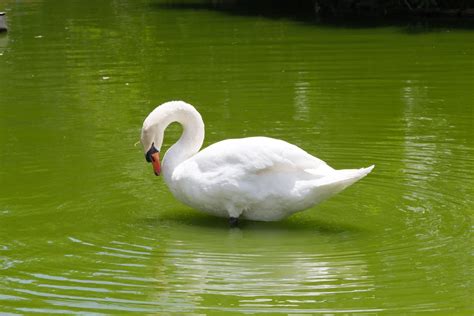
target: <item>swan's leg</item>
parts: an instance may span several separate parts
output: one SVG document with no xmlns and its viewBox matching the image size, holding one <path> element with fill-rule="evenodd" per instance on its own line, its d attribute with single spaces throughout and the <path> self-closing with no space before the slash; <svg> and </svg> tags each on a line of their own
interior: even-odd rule
<svg viewBox="0 0 474 316">
<path fill-rule="evenodd" d="M 239 227 L 238 226 L 239 222 L 239 218 L 237 217 L 230 217 L 229 220 L 229 224 L 231 228 Z"/>
<path fill-rule="evenodd" d="M 229 217 L 229 221 L 230 227 L 237 227 L 239 222 L 239 218 L 242 213 L 242 210 L 237 209 L 234 204 L 230 204 L 226 206 Z"/>
</svg>

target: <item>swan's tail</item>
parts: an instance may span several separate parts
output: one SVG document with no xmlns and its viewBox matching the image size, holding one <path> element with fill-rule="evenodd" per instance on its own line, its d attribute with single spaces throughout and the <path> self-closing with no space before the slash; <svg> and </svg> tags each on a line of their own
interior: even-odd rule
<svg viewBox="0 0 474 316">
<path fill-rule="evenodd" d="M 331 185 L 336 184 L 344 187 L 343 189 L 349 186 L 364 177 L 372 171 L 375 165 L 373 165 L 366 168 L 354 169 L 347 169 L 337 170 L 332 174 L 326 177 L 322 178 L 321 185 Z"/>
<path fill-rule="evenodd" d="M 374 167 L 374 165 L 366 168 L 356 169 L 350 169 L 336 170 L 328 175 L 319 179 L 311 181 L 311 185 L 313 193 L 312 196 L 314 203 L 316 204 L 335 195 L 351 185 L 364 177 L 372 171 Z"/>
</svg>

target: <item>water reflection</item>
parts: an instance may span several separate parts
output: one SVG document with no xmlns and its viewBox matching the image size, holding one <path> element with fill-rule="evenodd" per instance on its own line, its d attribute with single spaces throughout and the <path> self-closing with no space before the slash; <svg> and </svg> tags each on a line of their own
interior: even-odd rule
<svg viewBox="0 0 474 316">
<path fill-rule="evenodd" d="M 350 252 L 341 254 L 338 250 L 338 245 L 328 242 L 332 237 L 317 234 L 311 239 L 303 238 L 298 233 L 278 230 L 211 231 L 188 226 L 181 230 L 173 231 L 169 239 L 174 241 L 169 246 L 170 251 L 166 251 L 164 265 L 171 267 L 168 271 L 159 270 L 157 279 L 166 278 L 168 286 L 164 292 L 156 295 L 166 297 L 173 293 L 179 292 L 189 297 L 194 297 L 193 301 L 198 302 L 207 295 L 215 296 L 212 301 L 226 300 L 227 304 L 235 308 L 225 308 L 243 312 L 250 312 L 262 309 L 275 312 L 290 312 L 295 309 L 301 311 L 314 312 L 318 310 L 317 306 L 324 308 L 327 297 L 337 295 L 342 298 L 348 295 L 357 296 L 361 292 L 370 292 L 373 287 L 364 255 L 355 249 Z M 180 284 L 179 280 L 184 280 L 185 284 Z"/>
<path fill-rule="evenodd" d="M 305 121 L 309 121 L 310 119 L 309 113 L 310 105 L 309 94 L 308 96 L 310 90 L 314 90 L 309 81 L 305 81 L 304 78 L 308 72 L 298 72 L 298 79 L 294 85 L 294 91 L 295 95 L 294 98 L 294 102 L 295 110 L 294 119 L 298 121 L 302 120 Z"/>
<path fill-rule="evenodd" d="M 429 307 L 433 310 L 445 310 L 455 302 L 465 301 L 446 281 L 467 278 L 469 271 L 467 261 L 464 269 L 447 269 L 443 263 L 433 264 L 432 260 L 443 256 L 443 261 L 460 262 L 456 255 L 465 245 L 450 237 L 423 235 L 433 224 L 431 220 L 414 222 L 401 227 L 394 218 L 386 217 L 386 227 L 381 231 L 368 230 L 362 227 L 330 223 L 309 218 L 294 219 L 276 223 L 245 223 L 241 229 L 227 229 L 225 221 L 183 209 L 174 209 L 155 217 L 110 222 L 111 228 L 71 233 L 62 237 L 45 236 L 35 239 L 36 256 L 24 251 L 31 246 L 31 241 L 17 237 L 15 243 L 4 238 L 2 269 L 8 273 L 0 281 L 4 290 L 0 298 L 7 312 L 49 312 L 100 311 L 104 313 L 117 312 L 204 312 L 208 311 L 310 313 L 362 312 L 427 310 L 428 306 L 417 303 L 432 300 L 433 295 L 445 299 Z M 412 231 L 419 236 L 418 241 L 411 239 Z M 402 300 L 408 305 L 400 306 L 397 300 Z"/>
<path fill-rule="evenodd" d="M 432 117 L 434 113 L 424 113 L 425 103 L 427 99 L 427 87 L 422 85 L 419 81 L 406 80 L 406 84 L 402 92 L 402 99 L 405 104 L 404 118 L 405 124 L 405 135 L 404 146 L 405 156 L 403 160 L 406 180 L 414 188 L 419 188 L 416 190 L 409 190 L 404 197 L 408 211 L 415 212 L 422 212 L 433 209 L 433 205 L 429 205 L 430 197 L 426 195 L 432 187 L 427 181 L 437 181 L 438 172 L 443 170 L 435 169 L 437 164 L 440 164 L 437 160 L 441 158 L 437 150 L 436 135 L 426 135 L 426 131 L 435 132 L 430 126 L 435 119 L 443 120 L 443 118 Z M 425 191 L 420 191 L 420 188 L 425 188 Z M 409 206 L 413 204 L 416 206 Z"/>
<path fill-rule="evenodd" d="M 457 201 L 447 192 L 443 192 L 440 188 L 453 177 L 457 177 L 462 172 L 457 165 L 452 165 L 450 162 L 461 157 L 454 158 L 453 147 L 449 143 L 456 131 L 455 123 L 449 121 L 447 117 L 440 112 L 442 107 L 447 106 L 443 100 L 434 100 L 429 97 L 429 87 L 422 83 L 415 80 L 407 80 L 402 92 L 402 99 L 405 104 L 405 108 L 403 120 L 405 125 L 404 130 L 404 174 L 407 190 L 404 196 L 406 210 L 410 212 L 430 212 L 433 216 L 440 207 L 447 207 L 447 205 L 440 205 L 440 201 L 451 203 Z"/>
<path fill-rule="evenodd" d="M 328 301 L 335 299 L 350 301 L 356 297 L 365 298 L 370 297 L 375 285 L 368 266 L 366 255 L 356 247 L 363 245 L 346 233 L 322 233 L 315 231 L 311 238 L 300 232 L 276 227 L 264 229 L 257 227 L 238 230 L 203 227 L 198 225 L 178 224 L 160 220 L 141 227 L 136 224 L 119 230 L 129 230 L 128 234 L 117 235 L 116 231 L 110 232 L 114 239 L 104 240 L 103 235 L 93 234 L 81 237 L 71 236 L 48 246 L 48 242 L 38 246 L 44 252 L 50 252 L 51 257 L 31 258 L 19 263 L 18 267 L 10 267 L 10 276 L 3 281 L 10 290 L 0 299 L 9 302 L 20 300 L 24 302 L 21 307 L 10 309 L 17 312 L 33 311 L 34 301 L 41 301 L 43 308 L 36 311 L 47 312 L 74 311 L 76 307 L 88 312 L 99 309 L 103 312 L 122 311 L 158 312 L 193 312 L 211 310 L 248 312 L 267 311 L 290 313 L 296 311 L 317 312 L 322 310 L 331 311 Z M 341 311 L 370 311 L 374 308 L 362 308 L 356 304 L 345 304 Z M 26 268 L 32 260 L 42 260 L 42 270 Z M 130 240 L 130 232 L 140 228 L 141 234 Z M 348 250 L 346 243 L 353 244 L 353 248 Z M 52 255 L 57 252 L 63 255 Z"/>
<path fill-rule="evenodd" d="M 5 53 L 6 49 L 7 50 L 9 39 L 8 35 L 0 33 L 0 57 L 2 57 Z"/>
</svg>

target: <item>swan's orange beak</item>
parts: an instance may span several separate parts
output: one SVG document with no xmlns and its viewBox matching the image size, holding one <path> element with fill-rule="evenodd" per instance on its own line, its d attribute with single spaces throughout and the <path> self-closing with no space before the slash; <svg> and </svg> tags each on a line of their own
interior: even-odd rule
<svg viewBox="0 0 474 316">
<path fill-rule="evenodd" d="M 156 152 L 151 155 L 154 172 L 156 176 L 159 176 L 161 172 L 161 166 L 159 152 Z"/>
</svg>

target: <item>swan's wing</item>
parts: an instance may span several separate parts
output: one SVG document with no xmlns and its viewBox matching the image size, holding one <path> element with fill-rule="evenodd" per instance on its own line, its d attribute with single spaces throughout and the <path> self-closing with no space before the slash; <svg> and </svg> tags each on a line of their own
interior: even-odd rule
<svg viewBox="0 0 474 316">
<path fill-rule="evenodd" d="M 225 175 L 234 177 L 256 175 L 273 172 L 286 172 L 311 170 L 313 174 L 320 170 L 332 169 L 323 161 L 309 154 L 305 151 L 296 146 L 281 140 L 264 137 L 249 137 L 251 138 L 233 139 L 225 140 L 214 144 L 206 148 L 190 159 L 201 174 Z"/>
</svg>

